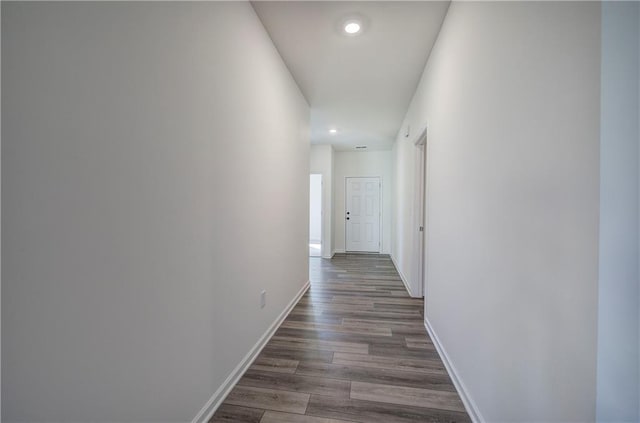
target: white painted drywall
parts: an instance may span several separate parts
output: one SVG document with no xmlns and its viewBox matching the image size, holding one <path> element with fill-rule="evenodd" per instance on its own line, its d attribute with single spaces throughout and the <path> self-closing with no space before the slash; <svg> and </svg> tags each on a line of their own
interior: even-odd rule
<svg viewBox="0 0 640 423">
<path fill-rule="evenodd" d="M 309 238 L 310 242 L 319 242 L 322 238 L 322 174 L 310 174 L 310 211 L 309 234 Z"/>
<path fill-rule="evenodd" d="M 562 2 L 453 2 L 404 122 L 414 130 L 428 122 L 429 214 L 426 315 L 475 408 L 483 421 L 591 421 L 595 420 L 599 165 L 600 3 Z M 395 255 L 403 264 L 410 247 L 408 210 L 412 196 L 409 188 L 397 194 Z M 400 133 L 395 150 L 397 187 L 412 186 L 412 143 Z"/>
<path fill-rule="evenodd" d="M 638 421 L 639 394 L 638 365 L 639 342 L 638 305 L 638 254 L 639 206 L 638 115 L 639 111 L 638 89 L 640 30 L 638 20 L 639 3 L 634 2 L 603 2 L 602 7 L 601 121 L 600 134 L 600 206 L 598 320 L 597 402 L 597 421 L 604 422 Z"/>
<path fill-rule="evenodd" d="M 239 2 L 109 3 L 3 3 L 2 8 L 2 116 L 3 124 L 2 184 L 2 317 L 3 421 L 190 422 L 308 279 L 309 111 L 305 101 L 249 3 Z M 267 306 L 260 310 L 260 291 L 267 290 Z"/>
<path fill-rule="evenodd" d="M 326 213 L 324 214 L 330 216 L 330 224 L 331 254 L 331 258 L 335 254 L 336 248 L 336 241 L 334 236 L 336 223 L 333 217 L 334 212 L 333 208 L 335 191 L 335 162 L 335 151 L 332 147 L 330 151 L 331 155 L 331 184 L 329 189 L 330 191 L 330 208 L 325 208 Z"/>
<path fill-rule="evenodd" d="M 333 189 L 334 157 L 333 159 L 334 152 L 331 145 L 311 145 L 310 150 L 310 169 L 311 173 L 323 174 L 323 196 L 322 200 L 323 216 L 323 220 L 322 224 L 323 230 L 323 235 L 322 256 L 325 258 L 330 258 L 334 255 L 333 234 L 333 214 L 332 210 L 333 200 Z"/>
<path fill-rule="evenodd" d="M 391 207 L 393 195 L 392 184 L 392 151 L 354 152 L 339 152 L 335 152 L 334 209 L 335 230 L 334 235 L 336 252 L 345 252 L 345 177 L 380 177 L 382 185 L 381 195 L 382 207 L 381 253 L 389 255 L 391 243 L 390 231 L 391 225 Z"/>
</svg>

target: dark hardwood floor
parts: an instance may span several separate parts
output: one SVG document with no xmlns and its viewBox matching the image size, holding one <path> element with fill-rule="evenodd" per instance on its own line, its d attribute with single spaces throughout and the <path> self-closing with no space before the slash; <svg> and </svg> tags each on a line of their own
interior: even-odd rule
<svg viewBox="0 0 640 423">
<path fill-rule="evenodd" d="M 336 255 L 333 260 L 310 258 L 311 288 L 298 303 L 253 364 L 214 415 L 210 422 L 293 423 L 330 423 L 351 422 L 374 423 L 436 422 L 466 422 L 471 421 L 424 327 L 423 320 L 423 300 L 409 297 L 390 259 L 386 256 L 368 255 Z"/>
</svg>

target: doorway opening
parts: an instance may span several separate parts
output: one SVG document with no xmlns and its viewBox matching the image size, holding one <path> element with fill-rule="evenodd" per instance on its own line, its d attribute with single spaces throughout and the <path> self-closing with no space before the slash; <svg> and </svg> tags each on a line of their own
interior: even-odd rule
<svg viewBox="0 0 640 423">
<path fill-rule="evenodd" d="M 309 256 L 314 257 L 322 257 L 322 174 L 310 174 L 310 209 L 309 232 Z"/>
</svg>

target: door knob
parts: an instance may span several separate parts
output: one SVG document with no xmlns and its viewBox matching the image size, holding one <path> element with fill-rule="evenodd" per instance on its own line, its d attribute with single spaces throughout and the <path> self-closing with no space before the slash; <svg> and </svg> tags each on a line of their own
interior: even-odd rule
<svg viewBox="0 0 640 423">
<path fill-rule="evenodd" d="M 350 220 L 350 218 L 348 217 L 346 217 L 346 220 Z"/>
</svg>

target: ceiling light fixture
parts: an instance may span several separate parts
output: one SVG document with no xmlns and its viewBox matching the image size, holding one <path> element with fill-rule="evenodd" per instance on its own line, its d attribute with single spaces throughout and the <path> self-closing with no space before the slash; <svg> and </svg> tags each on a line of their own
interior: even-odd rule
<svg viewBox="0 0 640 423">
<path fill-rule="evenodd" d="M 354 35 L 360 32 L 361 28 L 361 24 L 358 21 L 352 20 L 346 22 L 344 27 L 344 31 L 348 34 Z"/>
<path fill-rule="evenodd" d="M 341 16 L 333 22 L 333 26 L 335 33 L 341 36 L 352 37 L 358 37 L 368 32 L 371 27 L 371 22 L 368 17 L 360 13 L 349 13 Z"/>
<path fill-rule="evenodd" d="M 336 134 L 337 133 L 337 129 L 331 129 L 328 131 L 332 134 Z"/>
</svg>

